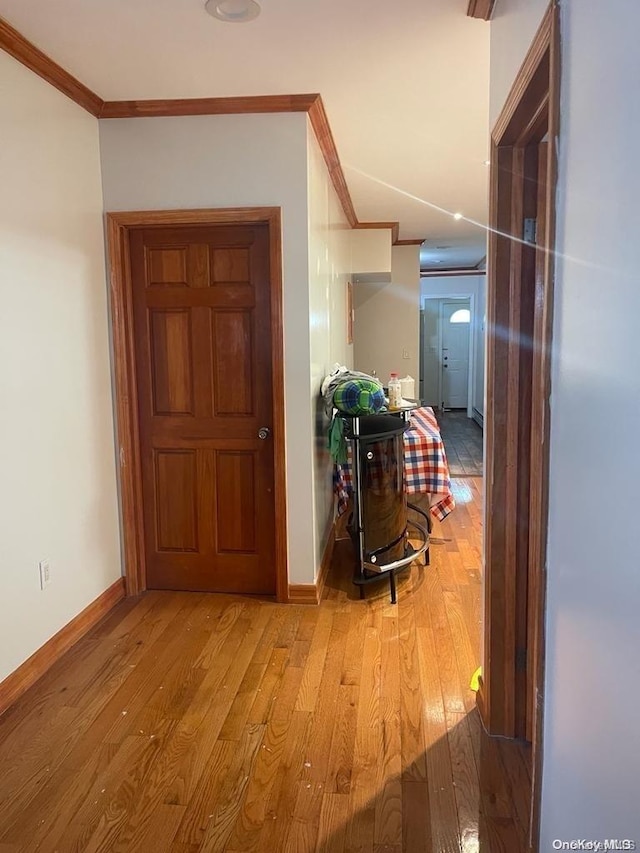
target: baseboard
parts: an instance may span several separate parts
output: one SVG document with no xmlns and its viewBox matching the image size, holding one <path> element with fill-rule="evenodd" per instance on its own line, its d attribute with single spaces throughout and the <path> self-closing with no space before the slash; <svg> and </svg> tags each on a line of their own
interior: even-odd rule
<svg viewBox="0 0 640 853">
<path fill-rule="evenodd" d="M 319 601 L 318 590 L 316 584 L 289 584 L 288 591 L 288 603 L 292 604 L 307 605 L 318 605 Z"/>
<path fill-rule="evenodd" d="M 336 524 L 332 522 L 328 533 L 321 563 L 320 569 L 316 583 L 318 600 L 321 600 L 326 581 L 331 564 L 333 556 L 336 539 Z"/>
<path fill-rule="evenodd" d="M 0 683 L 0 715 L 6 710 L 40 678 L 79 640 L 101 620 L 115 605 L 125 597 L 125 587 L 124 578 L 120 578 L 51 638 L 12 673 Z"/>
<path fill-rule="evenodd" d="M 318 605 L 321 599 L 327 576 L 331 564 L 336 538 L 336 531 L 335 524 L 331 522 L 327 536 L 318 576 L 315 584 L 289 584 L 288 591 L 288 603 L 306 605 Z"/>
<path fill-rule="evenodd" d="M 474 407 L 472 411 L 472 418 L 482 429 L 484 424 L 484 418 L 482 413 Z"/>
</svg>

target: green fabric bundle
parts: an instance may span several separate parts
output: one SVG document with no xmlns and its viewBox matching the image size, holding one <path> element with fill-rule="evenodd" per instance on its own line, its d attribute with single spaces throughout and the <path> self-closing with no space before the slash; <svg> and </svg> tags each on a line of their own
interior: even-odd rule
<svg viewBox="0 0 640 853">
<path fill-rule="evenodd" d="M 374 414 L 380 410 L 385 404 L 385 396 L 380 384 L 377 380 L 362 378 L 353 378 L 340 383 L 333 393 L 333 404 L 340 411 L 346 414 L 357 416 L 357 415 Z"/>
</svg>

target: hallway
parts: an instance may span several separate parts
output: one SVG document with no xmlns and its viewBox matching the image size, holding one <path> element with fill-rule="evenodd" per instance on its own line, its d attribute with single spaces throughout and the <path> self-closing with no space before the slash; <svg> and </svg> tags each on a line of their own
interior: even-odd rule
<svg viewBox="0 0 640 853">
<path fill-rule="evenodd" d="M 389 604 L 387 584 L 369 588 L 362 603 L 350 581 L 351 543 L 340 540 L 320 607 L 286 606 L 233 596 L 151 592 L 123 603 L 0 719 L 0 847 L 1 853 L 119 851 L 190 853 L 216 851 L 410 853 L 519 852 L 527 819 L 526 755 L 522 749 L 484 736 L 468 682 L 479 661 L 481 607 L 479 478 L 455 479 L 457 510 L 436 530 L 429 568 L 414 566 L 399 579 L 397 607 Z"/>
<path fill-rule="evenodd" d="M 468 417 L 466 410 L 451 410 L 447 411 L 435 410 L 436 417 L 439 424 L 452 477 L 481 477 L 483 473 L 483 431 L 476 422 Z"/>
</svg>

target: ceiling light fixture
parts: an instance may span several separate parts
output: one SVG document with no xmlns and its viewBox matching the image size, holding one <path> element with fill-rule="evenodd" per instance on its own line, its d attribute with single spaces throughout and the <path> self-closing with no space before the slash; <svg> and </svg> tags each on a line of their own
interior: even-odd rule
<svg viewBox="0 0 640 853">
<path fill-rule="evenodd" d="M 261 10 L 259 3 L 254 0 L 207 0 L 205 7 L 206 11 L 214 17 L 224 22 L 237 23 L 244 23 L 253 20 L 260 14 Z"/>
<path fill-rule="evenodd" d="M 463 214 L 459 212 L 457 212 L 453 214 L 453 218 L 456 220 L 460 220 L 463 218 Z"/>
</svg>

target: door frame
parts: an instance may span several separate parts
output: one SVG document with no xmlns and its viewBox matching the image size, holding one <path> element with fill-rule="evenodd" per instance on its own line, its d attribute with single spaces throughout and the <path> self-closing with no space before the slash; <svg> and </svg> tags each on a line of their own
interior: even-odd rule
<svg viewBox="0 0 640 853">
<path fill-rule="evenodd" d="M 526 665 L 533 683 L 527 708 L 532 717 L 530 847 L 537 850 L 541 796 L 544 674 L 544 643 L 549 466 L 549 444 L 556 193 L 559 122 L 560 46 L 558 2 L 552 0 L 496 123 L 491 137 L 490 214 L 487 302 L 485 538 L 484 660 L 478 699 L 479 712 L 489 733 L 513 738 L 517 732 L 516 699 L 522 701 L 522 688 L 516 650 L 518 637 L 527 636 Z M 529 174 L 524 155 L 526 145 L 538 144 L 547 137 L 546 188 L 544 199 L 538 198 L 538 215 L 544 225 L 545 243 L 535 248 L 535 287 L 523 297 L 521 270 L 532 260 L 516 227 L 526 215 L 526 182 Z M 521 337 L 521 308 L 533 311 L 534 321 L 530 341 Z M 528 483 L 529 500 L 526 506 L 526 524 L 518 513 L 524 483 Z M 527 531 L 527 551 L 517 547 L 522 529 Z M 531 352 L 528 363 L 522 355 Z"/>
<path fill-rule="evenodd" d="M 431 294 L 423 296 L 421 302 L 421 313 L 424 309 L 424 302 L 437 299 L 440 303 L 447 300 L 455 301 L 468 299 L 471 316 L 469 344 L 469 363 L 468 390 L 467 417 L 473 420 L 473 398 L 476 364 L 475 351 L 476 333 L 476 295 L 471 292 L 462 292 L 449 295 L 443 295 Z M 438 381 L 438 395 L 437 408 L 442 402 L 442 380 L 441 347 L 442 337 L 441 306 L 440 304 L 438 316 L 438 360 L 439 364 Z M 424 361 L 425 353 L 425 346 L 424 335 L 421 333 L 421 355 Z M 421 378 L 425 371 L 421 371 Z"/>
<path fill-rule="evenodd" d="M 118 464 L 124 571 L 127 596 L 136 596 L 146 589 L 146 578 L 137 387 L 134 342 L 132 281 L 129 252 L 129 233 L 131 229 L 180 226 L 267 225 L 269 236 L 272 360 L 272 376 L 275 527 L 276 601 L 287 602 L 288 595 L 286 466 L 277 462 L 286 459 L 284 409 L 284 343 L 281 210 L 277 207 L 107 212 L 106 217 L 112 331 Z"/>
</svg>

